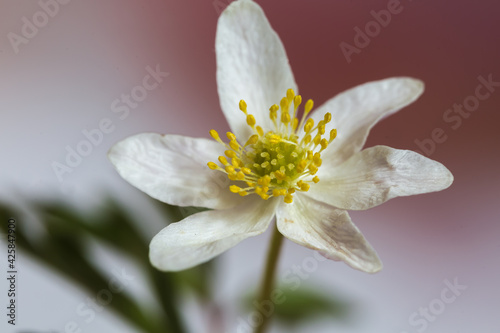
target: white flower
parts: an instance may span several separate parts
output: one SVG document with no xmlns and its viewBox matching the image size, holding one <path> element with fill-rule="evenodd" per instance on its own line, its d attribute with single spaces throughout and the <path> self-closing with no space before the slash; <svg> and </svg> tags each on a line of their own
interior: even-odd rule
<svg viewBox="0 0 500 333">
<path fill-rule="evenodd" d="M 380 119 L 393 113 L 412 102 L 423 92 L 423 82 L 409 78 L 393 78 L 367 83 L 344 92 L 331 99 L 310 114 L 308 120 L 294 118 L 302 97 L 295 95 L 297 88 L 283 45 L 258 5 L 248 0 L 238 0 L 229 5 L 219 19 L 216 38 L 217 81 L 221 107 L 232 130 L 225 144 L 214 130 L 209 131 L 215 140 L 149 133 L 141 134 L 126 139 L 113 146 L 108 156 L 121 176 L 130 183 L 154 198 L 173 205 L 206 207 L 213 209 L 192 215 L 161 230 L 153 239 L 150 246 L 150 260 L 157 268 L 168 271 L 182 270 L 207 261 L 247 238 L 263 233 L 276 215 L 277 228 L 286 237 L 299 244 L 318 251 L 328 258 L 345 262 L 353 268 L 372 273 L 380 270 L 382 265 L 376 253 L 351 220 L 346 210 L 364 210 L 378 205 L 392 198 L 442 190 L 450 186 L 454 178 L 443 165 L 411 151 L 378 146 L 361 150 L 371 129 Z M 312 107 L 312 101 L 307 101 L 304 108 L 306 115 Z M 213 163 L 218 157 L 220 164 Z"/>
</svg>

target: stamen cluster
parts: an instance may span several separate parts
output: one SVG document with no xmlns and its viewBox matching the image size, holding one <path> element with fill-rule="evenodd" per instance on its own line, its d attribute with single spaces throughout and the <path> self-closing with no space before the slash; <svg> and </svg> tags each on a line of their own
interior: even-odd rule
<svg viewBox="0 0 500 333">
<path fill-rule="evenodd" d="M 212 162 L 207 163 L 210 169 L 225 172 L 230 180 L 236 182 L 228 188 L 233 192 L 243 196 L 254 193 L 265 200 L 274 196 L 283 196 L 286 203 L 292 203 L 295 191 L 308 191 L 311 183 L 318 183 L 320 179 L 315 175 L 322 163 L 321 154 L 335 138 L 337 134 L 336 129 L 332 129 L 329 134 L 329 139 L 323 138 L 326 126 L 332 119 L 331 113 L 326 113 L 323 120 L 319 121 L 315 126 L 313 118 L 305 119 L 313 107 L 313 100 L 308 100 L 305 104 L 303 114 L 299 122 L 297 111 L 302 102 L 301 95 L 295 95 L 293 89 L 288 89 L 280 104 L 271 106 L 269 116 L 275 128 L 265 133 L 261 126 L 256 125 L 256 121 L 253 115 L 247 112 L 247 105 L 244 99 L 240 101 L 239 108 L 246 116 L 246 122 L 254 133 L 242 146 L 233 133 L 227 132 L 228 143 L 223 142 L 216 131 L 212 129 L 209 134 L 217 141 L 226 147 L 225 156 L 219 156 L 218 160 L 222 166 Z M 300 127 L 305 131 L 300 141 L 298 134 Z M 290 109 L 293 104 L 293 109 L 290 115 Z"/>
</svg>

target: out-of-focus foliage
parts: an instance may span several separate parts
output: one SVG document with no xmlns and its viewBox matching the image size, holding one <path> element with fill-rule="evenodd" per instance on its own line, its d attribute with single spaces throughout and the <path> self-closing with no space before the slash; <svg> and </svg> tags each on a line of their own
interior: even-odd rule
<svg viewBox="0 0 500 333">
<path fill-rule="evenodd" d="M 180 305 L 186 291 L 195 295 L 211 314 L 219 313 L 206 325 L 213 328 L 213 333 L 223 333 L 220 311 L 211 301 L 212 280 L 214 261 L 181 272 L 171 273 L 160 272 L 150 264 L 148 256 L 150 239 L 138 230 L 143 222 L 134 220 L 126 209 L 115 200 L 109 198 L 103 205 L 90 211 L 82 212 L 68 204 L 60 201 L 32 202 L 22 209 L 0 202 L 0 221 L 6 221 L 10 218 L 16 219 L 16 245 L 18 249 L 78 285 L 91 295 L 96 295 L 99 291 L 108 286 L 109 277 L 98 264 L 90 258 L 88 248 L 97 242 L 113 250 L 137 265 L 147 278 L 146 284 L 155 299 L 155 304 L 144 305 L 144 300 L 140 300 L 126 292 L 115 293 L 107 308 L 113 311 L 132 327 L 139 331 L 151 333 L 187 333 L 180 311 Z M 310 287 L 304 287 L 293 291 L 283 287 L 284 292 L 281 296 L 282 302 L 273 307 L 273 315 L 276 320 L 291 327 L 306 321 L 318 318 L 347 318 L 349 307 L 347 303 L 332 298 Z M 203 209 L 190 207 L 182 208 L 158 203 L 158 209 L 165 220 L 166 224 L 180 220 Z M 250 311 L 255 310 L 255 293 L 244 298 Z M 30 226 L 38 222 L 45 232 L 37 233 L 31 232 Z M 6 233 L 7 223 L 0 223 L 0 231 Z M 150 310 L 159 304 L 160 308 L 155 311 Z"/>
<path fill-rule="evenodd" d="M 243 300 L 244 306 L 248 311 L 257 311 L 264 315 L 272 315 L 273 319 L 288 327 L 292 330 L 292 326 L 297 326 L 306 322 L 319 319 L 326 319 L 343 320 L 348 319 L 351 311 L 351 306 L 347 301 L 339 299 L 336 295 L 332 295 L 319 290 L 315 287 L 310 286 L 306 286 L 293 290 L 285 286 L 283 287 L 277 286 L 274 290 L 279 291 L 279 297 L 275 298 L 276 303 L 269 301 L 260 302 L 256 300 L 254 293 L 245 296 Z"/>
<path fill-rule="evenodd" d="M 139 222 L 133 220 L 125 208 L 112 199 L 108 199 L 104 205 L 94 211 L 83 213 L 67 204 L 57 201 L 32 203 L 23 208 L 29 210 L 29 214 L 24 214 L 17 208 L 0 202 L 0 220 L 5 221 L 13 217 L 19 222 L 34 216 L 32 223 L 39 221 L 46 232 L 36 234 L 27 229 L 28 223 L 16 223 L 16 244 L 17 248 L 77 284 L 93 296 L 108 285 L 109 278 L 103 274 L 96 263 L 89 259 L 87 245 L 97 241 L 110 247 L 136 263 L 148 278 L 147 282 L 157 302 L 162 308 L 154 312 L 149 310 L 154 304 L 145 309 L 143 303 L 124 292 L 114 294 L 112 301 L 107 307 L 119 315 L 127 322 L 141 331 L 155 333 L 180 333 L 187 332 L 182 322 L 179 310 L 181 292 L 187 288 L 205 300 L 210 298 L 210 278 L 213 262 L 179 273 L 163 273 L 151 266 L 148 257 L 150 239 L 145 239 L 138 230 Z M 163 205 L 161 209 L 167 222 L 177 221 L 186 216 L 186 208 Z M 3 232 L 6 232 L 7 223 L 0 223 Z M 188 213 L 195 213 L 198 209 L 190 209 Z"/>
<path fill-rule="evenodd" d="M 282 297 L 284 301 L 276 306 L 275 318 L 287 324 L 295 325 L 302 321 L 318 319 L 320 317 L 324 318 L 339 319 L 346 318 L 349 314 L 350 307 L 348 303 L 339 299 L 333 295 L 324 292 L 309 286 L 305 286 L 294 291 L 285 289 Z"/>
</svg>

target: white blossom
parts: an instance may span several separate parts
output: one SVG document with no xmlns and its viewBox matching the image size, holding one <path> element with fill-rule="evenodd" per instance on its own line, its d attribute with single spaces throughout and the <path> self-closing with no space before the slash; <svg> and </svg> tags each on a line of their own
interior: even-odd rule
<svg viewBox="0 0 500 333">
<path fill-rule="evenodd" d="M 216 34 L 217 82 L 221 108 L 232 130 L 224 141 L 215 130 L 209 131 L 214 140 L 148 133 L 130 137 L 116 144 L 107 154 L 120 175 L 131 184 L 154 198 L 172 205 L 206 207 L 210 210 L 194 214 L 161 230 L 153 239 L 150 246 L 150 260 L 157 268 L 168 271 L 179 271 L 207 261 L 249 237 L 264 233 L 276 215 L 277 228 L 287 238 L 299 244 L 318 251 L 327 258 L 344 261 L 352 267 L 370 273 L 380 271 L 382 265 L 375 251 L 352 222 L 346 210 L 364 210 L 378 205 L 392 198 L 443 190 L 452 184 L 453 176 L 443 165 L 411 151 L 379 146 L 362 149 L 371 128 L 381 119 L 399 110 L 417 99 L 425 89 L 422 82 L 413 78 L 399 77 L 366 83 L 341 93 L 314 110 L 312 101 L 302 102 L 283 45 L 259 6 L 250 0 L 234 1 L 220 16 Z"/>
</svg>

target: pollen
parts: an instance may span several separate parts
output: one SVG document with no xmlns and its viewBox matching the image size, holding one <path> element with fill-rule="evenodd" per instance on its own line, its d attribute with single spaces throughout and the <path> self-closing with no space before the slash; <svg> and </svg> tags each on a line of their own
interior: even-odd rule
<svg viewBox="0 0 500 333">
<path fill-rule="evenodd" d="M 229 142 L 225 143 L 214 129 L 210 131 L 211 137 L 225 147 L 224 156 L 217 157 L 220 164 L 212 162 L 206 163 L 210 169 L 225 173 L 231 182 L 229 190 L 233 193 L 243 196 L 254 194 L 260 196 L 264 201 L 272 197 L 282 197 L 284 202 L 288 204 L 293 203 L 293 195 L 297 192 L 308 192 L 312 186 L 321 180 L 316 174 L 322 164 L 321 154 L 333 142 L 337 135 L 337 129 L 329 129 L 327 134 L 328 125 L 332 120 L 332 116 L 329 112 L 317 124 L 308 116 L 312 109 L 314 104 L 312 100 L 305 101 L 302 117 L 298 117 L 299 108 L 302 104 L 302 96 L 296 95 L 293 89 L 288 89 L 285 96 L 276 104 L 272 105 L 269 109 L 269 118 L 272 124 L 271 128 L 264 129 L 258 125 L 254 116 L 249 113 L 247 104 L 243 99 L 239 103 L 239 108 L 243 113 L 247 124 L 251 129 L 253 134 L 241 141 L 231 132 L 225 133 Z"/>
</svg>

